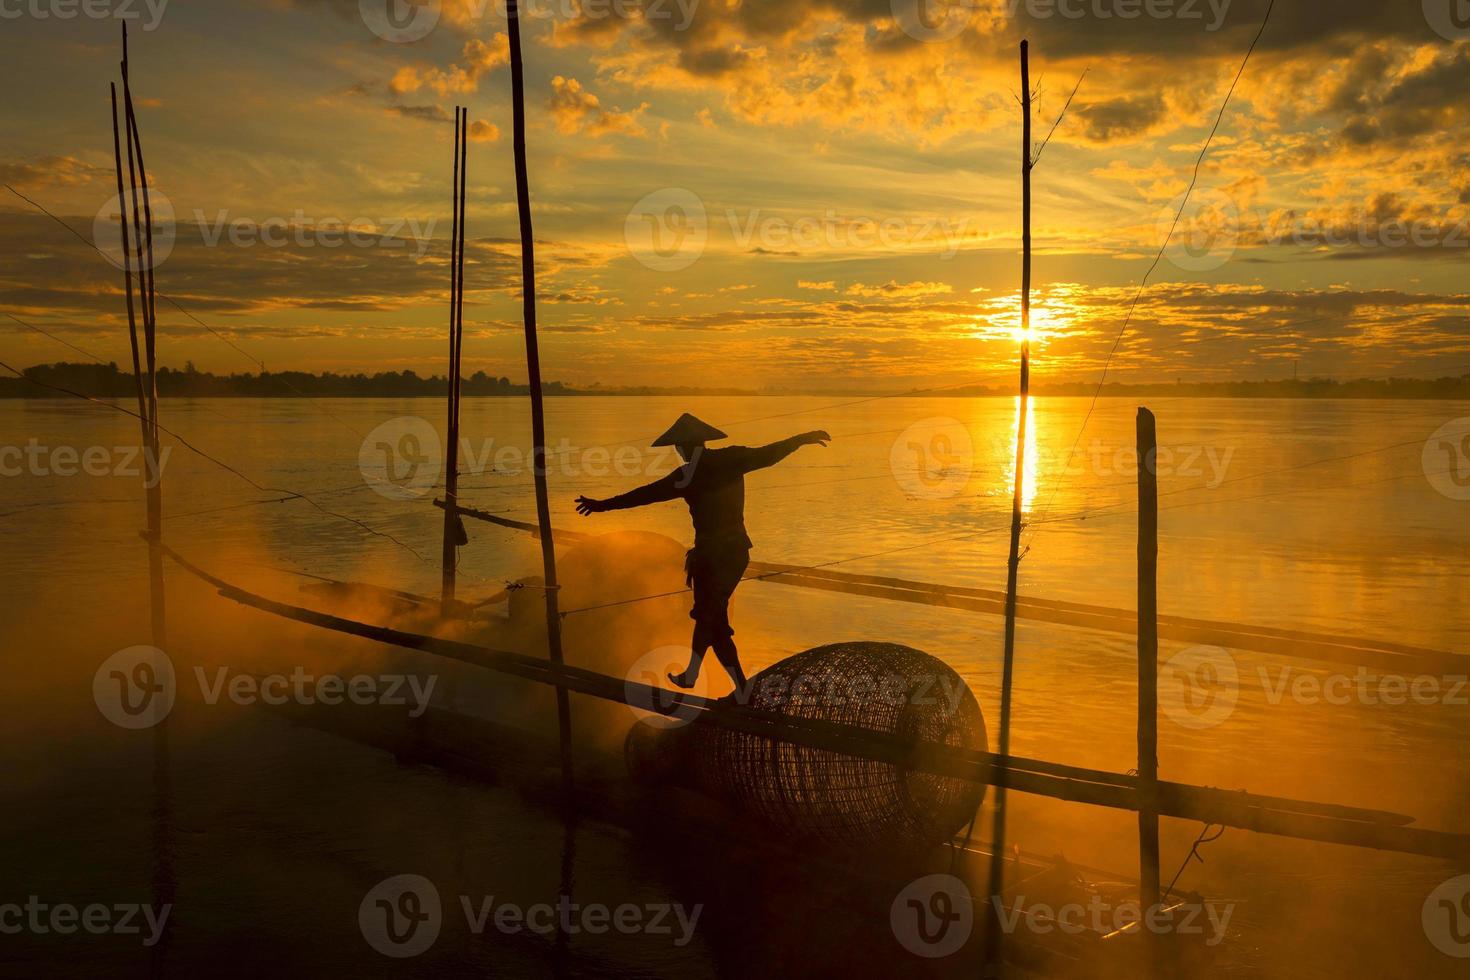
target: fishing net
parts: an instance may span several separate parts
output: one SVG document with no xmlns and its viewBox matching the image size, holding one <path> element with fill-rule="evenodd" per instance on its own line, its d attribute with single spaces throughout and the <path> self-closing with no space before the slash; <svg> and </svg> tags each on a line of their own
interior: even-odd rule
<svg viewBox="0 0 1470 980">
<path fill-rule="evenodd" d="M 971 781 L 912 770 L 895 764 L 792 743 L 710 724 L 697 724 L 664 732 L 637 724 L 628 744 L 628 762 L 636 775 L 684 783 L 722 799 L 743 814 L 781 832 L 844 847 L 929 845 L 950 839 L 967 824 L 983 800 L 984 787 Z M 841 724 L 912 741 L 983 750 L 988 747 L 982 714 L 971 690 L 947 664 L 919 650 L 891 643 L 845 642 L 810 649 L 771 666 L 754 677 L 750 707 L 796 720 Z"/>
</svg>

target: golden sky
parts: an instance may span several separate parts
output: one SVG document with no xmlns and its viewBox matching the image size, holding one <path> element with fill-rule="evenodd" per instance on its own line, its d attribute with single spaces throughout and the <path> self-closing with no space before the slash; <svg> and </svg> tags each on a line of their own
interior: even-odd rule
<svg viewBox="0 0 1470 980">
<path fill-rule="evenodd" d="M 883 389 L 1010 381 L 1014 373 L 1021 147 L 1017 41 L 1030 38 L 1038 144 L 1085 68 L 1080 89 L 1035 169 L 1037 380 L 1094 381 L 1189 180 L 1195 159 L 1265 9 L 1261 0 L 540 0 L 525 11 L 530 158 L 545 376 L 573 383 Z M 86 234 L 116 234 L 104 215 L 115 190 L 107 84 L 117 76 L 119 16 L 130 19 L 135 92 L 152 184 L 173 208 L 175 242 L 157 270 L 157 289 L 273 369 L 443 372 L 446 338 L 453 106 L 471 109 L 465 368 L 524 379 L 504 9 L 491 0 L 446 0 L 405 7 L 398 39 L 383 15 L 403 0 L 90 0 L 25 0 L 2 0 L 0 178 Z M 1291 376 L 1441 375 L 1470 371 L 1470 99 L 1470 24 L 1454 19 L 1456 0 L 1281 0 L 1223 119 L 1173 243 L 1144 293 L 1109 376 L 1128 381 Z M 0 307 L 107 358 L 128 361 L 121 273 L 63 229 L 0 188 Z M 225 372 L 254 370 L 252 362 L 194 321 L 160 302 L 161 362 Z M 77 355 L 11 322 L 0 335 L 6 362 L 29 364 Z"/>
</svg>

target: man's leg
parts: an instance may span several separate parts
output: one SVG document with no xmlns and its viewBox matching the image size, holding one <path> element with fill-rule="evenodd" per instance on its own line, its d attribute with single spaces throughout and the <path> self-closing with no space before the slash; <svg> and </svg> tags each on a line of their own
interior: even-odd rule
<svg viewBox="0 0 1470 980">
<path fill-rule="evenodd" d="M 732 636 L 726 635 L 714 641 L 713 648 L 719 662 L 730 676 L 736 687 L 738 696 L 743 696 L 748 685 L 748 681 L 738 657 L 738 652 Z"/>
<path fill-rule="evenodd" d="M 668 678 L 673 685 L 686 690 L 694 687 L 700 673 L 704 657 L 711 644 L 709 640 L 703 635 L 704 631 L 700 624 L 696 622 L 691 643 L 691 659 L 685 670 L 678 674 L 668 673 Z"/>
</svg>

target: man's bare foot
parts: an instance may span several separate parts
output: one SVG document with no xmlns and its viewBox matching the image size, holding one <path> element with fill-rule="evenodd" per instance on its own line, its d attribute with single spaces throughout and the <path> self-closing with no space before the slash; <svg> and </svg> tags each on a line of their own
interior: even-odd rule
<svg viewBox="0 0 1470 980">
<path fill-rule="evenodd" d="M 667 676 L 670 682 L 676 687 L 686 690 L 692 689 L 695 685 L 697 678 L 687 678 L 687 672 L 681 672 L 680 674 L 668 673 Z"/>
</svg>

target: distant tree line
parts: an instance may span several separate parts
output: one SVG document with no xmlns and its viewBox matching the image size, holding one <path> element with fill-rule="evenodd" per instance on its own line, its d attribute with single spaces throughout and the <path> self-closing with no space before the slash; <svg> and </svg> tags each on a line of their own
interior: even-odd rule
<svg viewBox="0 0 1470 980">
<path fill-rule="evenodd" d="M 159 367 L 157 380 L 160 397 L 445 397 L 448 382 L 444 376 L 421 377 L 411 370 L 365 374 L 310 373 L 295 371 L 221 375 L 198 371 L 190 361 L 183 370 Z M 93 397 L 130 398 L 137 396 L 133 373 L 121 371 L 116 363 L 58 363 L 28 367 L 22 373 L 40 385 L 14 376 L 0 377 L 0 398 L 42 398 L 62 396 L 57 387 Z M 543 383 L 542 390 L 545 395 L 625 394 L 749 394 L 737 389 L 654 388 L 605 388 L 597 384 L 583 390 L 552 381 Z M 530 387 L 479 371 L 462 380 L 463 396 L 525 396 Z"/>
<path fill-rule="evenodd" d="M 183 370 L 160 367 L 158 374 L 159 394 L 165 397 L 445 397 L 447 382 L 443 376 L 421 377 L 411 370 L 365 374 L 286 372 L 219 375 L 198 371 L 190 361 Z M 1399 378 L 1340 381 L 1320 377 L 1302 380 L 1106 384 L 1101 390 L 1102 397 L 1171 397 L 1406 399 L 1470 399 L 1470 374 L 1436 379 Z M 25 368 L 26 377 L 40 383 L 94 397 L 135 398 L 136 388 L 132 372 L 122 372 L 116 363 L 103 364 L 62 362 Z M 544 395 L 705 395 L 802 394 L 811 392 L 778 390 L 759 391 L 684 387 L 605 387 L 597 383 L 577 389 L 555 381 L 543 383 Z M 463 380 L 462 393 L 468 396 L 525 396 L 530 387 L 479 371 Z M 60 393 L 16 377 L 0 377 L 0 398 L 60 397 Z M 978 386 L 917 391 L 912 395 L 1014 397 L 1014 389 Z M 1034 386 L 1033 393 L 1040 396 L 1092 396 L 1095 385 L 1077 383 Z M 875 390 L 852 386 L 830 394 L 873 394 Z"/>
</svg>

